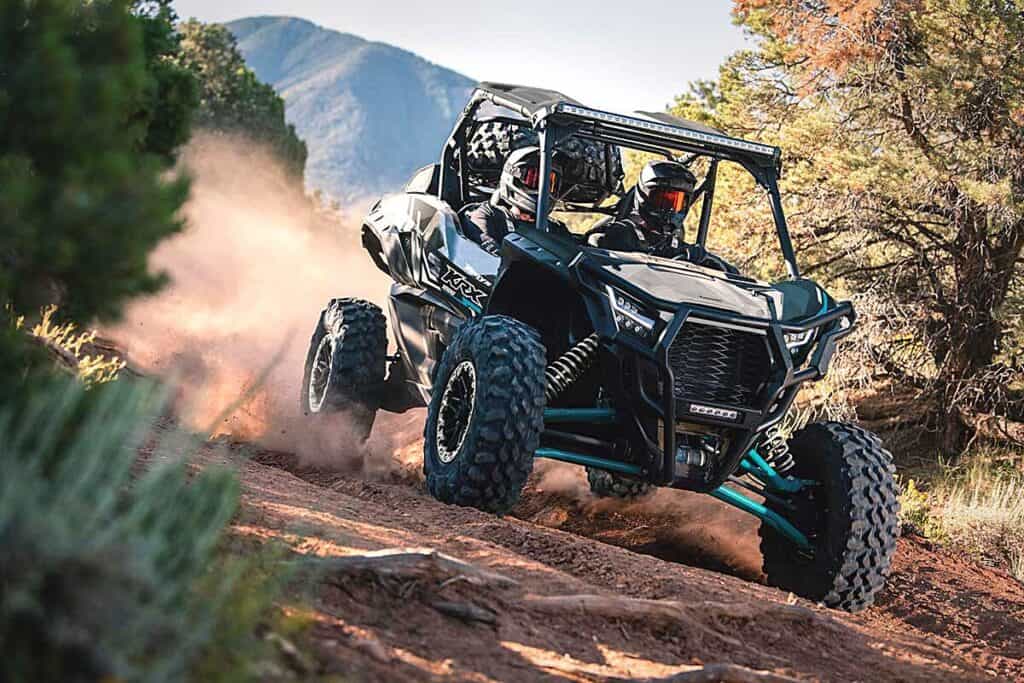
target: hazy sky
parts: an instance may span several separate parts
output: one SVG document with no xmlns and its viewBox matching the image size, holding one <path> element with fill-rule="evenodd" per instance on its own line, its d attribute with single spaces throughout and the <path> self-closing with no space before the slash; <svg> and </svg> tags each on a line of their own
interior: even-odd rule
<svg viewBox="0 0 1024 683">
<path fill-rule="evenodd" d="M 254 15 L 284 15 L 302 17 L 329 28 L 396 45 L 475 79 L 517 83 L 557 89 L 592 106 L 624 111 L 663 108 L 694 79 L 714 77 L 724 56 L 745 45 L 741 30 L 731 24 L 729 0 L 653 0 L 607 3 L 590 0 L 550 0 L 546 2 L 480 2 L 476 0 L 361 0 L 357 2 L 316 0 L 178 0 L 174 3 L 181 18 L 195 17 L 205 21 L 224 21 Z"/>
</svg>

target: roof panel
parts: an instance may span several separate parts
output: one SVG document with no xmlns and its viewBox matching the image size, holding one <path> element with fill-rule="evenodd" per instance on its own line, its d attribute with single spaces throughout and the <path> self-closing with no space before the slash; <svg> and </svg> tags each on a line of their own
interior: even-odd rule
<svg viewBox="0 0 1024 683">
<path fill-rule="evenodd" d="M 705 146 L 732 154 L 740 153 L 755 156 L 761 165 L 776 165 L 781 152 L 773 146 L 732 137 L 705 124 L 680 118 L 664 112 L 638 112 L 629 116 L 589 108 L 574 99 L 556 91 L 510 84 L 483 82 L 477 89 L 488 94 L 495 104 L 507 107 L 532 120 L 539 114 L 565 115 L 587 119 L 618 128 L 622 135 L 648 135 L 664 135 L 685 140 L 691 144 Z"/>
<path fill-rule="evenodd" d="M 478 84 L 479 89 L 492 93 L 516 105 L 515 109 L 520 109 L 524 115 L 531 117 L 544 108 L 549 108 L 561 102 L 580 105 L 578 101 L 557 91 L 518 85 L 487 82 Z"/>
</svg>

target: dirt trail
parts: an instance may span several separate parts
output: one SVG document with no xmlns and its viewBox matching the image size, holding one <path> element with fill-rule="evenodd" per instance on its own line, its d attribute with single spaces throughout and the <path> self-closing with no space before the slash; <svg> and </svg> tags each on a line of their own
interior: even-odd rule
<svg viewBox="0 0 1024 683">
<path fill-rule="evenodd" d="M 853 616 L 821 609 L 758 583 L 750 522 L 724 508 L 670 505 L 657 498 L 640 505 L 597 504 L 578 494 L 571 476 L 549 469 L 535 476 L 514 516 L 503 518 L 438 503 L 427 495 L 416 472 L 415 446 L 406 453 L 407 466 L 390 472 L 386 481 L 373 481 L 301 463 L 295 455 L 232 444 L 228 457 L 240 468 L 245 508 L 235 530 L 256 537 L 286 539 L 298 552 L 338 557 L 387 548 L 429 547 L 515 579 L 515 587 L 480 587 L 465 581 L 398 581 L 363 575 L 325 582 L 316 597 L 319 621 L 313 633 L 322 667 L 360 680 L 645 680 L 662 678 L 710 664 L 733 664 L 786 678 L 839 681 L 1024 680 L 1024 588 L 1007 576 L 934 553 L 918 540 L 902 539 L 892 582 L 874 610 Z M 682 605 L 678 617 L 667 619 L 614 618 L 576 611 L 539 609 L 530 597 L 584 594 L 669 601 Z M 451 604 L 485 614 L 482 622 L 451 616 Z"/>
</svg>

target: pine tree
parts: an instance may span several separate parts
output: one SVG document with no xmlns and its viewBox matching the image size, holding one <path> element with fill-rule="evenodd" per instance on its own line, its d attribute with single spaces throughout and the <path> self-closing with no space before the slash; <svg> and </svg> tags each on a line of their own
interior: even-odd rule
<svg viewBox="0 0 1024 683">
<path fill-rule="evenodd" d="M 233 35 L 223 26 L 191 20 L 180 25 L 182 37 L 182 54 L 179 62 L 196 74 L 201 84 L 201 102 L 195 125 L 217 131 L 242 134 L 256 141 L 267 144 L 289 172 L 302 180 L 307 156 L 307 146 L 297 135 L 293 126 L 286 123 L 284 101 L 270 86 L 258 80 L 253 71 L 247 67 Z"/>
<path fill-rule="evenodd" d="M 187 138 L 190 113 L 196 102 L 194 76 L 167 61 L 177 49 L 171 14 L 165 5 L 131 5 L 125 0 L 35 0 L 0 0 L 0 306 L 0 355 L 3 359 L 3 383 L 17 379 L 20 356 L 10 317 L 13 312 L 34 312 L 46 303 L 59 303 L 63 316 L 81 322 L 117 317 L 126 298 L 158 290 L 165 277 L 148 269 L 147 256 L 160 241 L 182 229 L 178 213 L 189 192 L 187 179 L 165 177 L 176 147 Z"/>
</svg>

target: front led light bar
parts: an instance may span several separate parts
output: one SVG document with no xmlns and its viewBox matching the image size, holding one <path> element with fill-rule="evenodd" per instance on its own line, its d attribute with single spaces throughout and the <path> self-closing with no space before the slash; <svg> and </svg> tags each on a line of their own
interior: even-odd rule
<svg viewBox="0 0 1024 683">
<path fill-rule="evenodd" d="M 760 154 L 772 157 L 776 155 L 776 148 L 765 144 L 756 143 L 721 135 L 716 135 L 638 118 L 601 111 L 563 103 L 556 108 L 558 112 L 579 116 L 618 125 L 626 126 L 700 142 L 713 144 L 718 146 Z"/>
<path fill-rule="evenodd" d="M 692 414 L 715 418 L 735 421 L 739 419 L 740 413 L 735 410 L 721 408 L 697 404 L 689 404 L 689 412 Z"/>
</svg>

